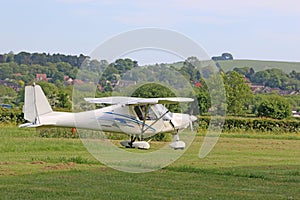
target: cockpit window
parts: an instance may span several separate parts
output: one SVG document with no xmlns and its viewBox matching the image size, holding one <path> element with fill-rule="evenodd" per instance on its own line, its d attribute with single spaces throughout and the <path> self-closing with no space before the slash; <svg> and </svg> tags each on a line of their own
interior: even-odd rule
<svg viewBox="0 0 300 200">
<path fill-rule="evenodd" d="M 141 111 L 139 106 L 134 106 L 134 109 L 137 115 L 140 120 L 143 120 L 144 116 L 143 118 L 143 113 Z"/>
<path fill-rule="evenodd" d="M 151 106 L 147 108 L 147 106 L 146 105 L 143 105 L 139 106 L 134 106 L 134 109 L 137 115 L 140 120 L 144 120 L 144 117 L 146 117 L 146 120 L 156 120 L 157 118 L 157 117 Z M 147 114 L 145 114 L 147 110 L 148 110 Z"/>
<path fill-rule="evenodd" d="M 156 104 L 155 106 L 154 104 L 155 109 L 157 112 L 159 116 L 159 117 L 163 115 L 164 115 L 162 119 L 166 121 L 168 121 L 172 119 L 172 112 L 168 111 L 168 110 L 164 105 L 160 104 Z"/>
</svg>

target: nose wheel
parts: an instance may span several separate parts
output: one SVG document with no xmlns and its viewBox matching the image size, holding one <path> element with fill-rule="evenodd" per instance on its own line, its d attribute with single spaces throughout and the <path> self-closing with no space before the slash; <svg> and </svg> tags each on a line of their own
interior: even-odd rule
<svg viewBox="0 0 300 200">
<path fill-rule="evenodd" d="M 179 138 L 178 129 L 174 135 L 173 133 L 173 139 L 172 143 L 169 144 L 169 146 L 175 150 L 184 150 L 185 146 L 186 146 L 185 143 L 185 142 L 179 140 Z"/>
</svg>

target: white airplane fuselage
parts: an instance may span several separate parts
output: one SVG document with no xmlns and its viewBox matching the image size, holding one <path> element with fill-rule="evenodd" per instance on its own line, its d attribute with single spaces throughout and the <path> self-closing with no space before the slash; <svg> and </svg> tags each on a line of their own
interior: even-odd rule
<svg viewBox="0 0 300 200">
<path fill-rule="evenodd" d="M 133 148 L 134 147 L 145 149 L 149 149 L 150 147 L 149 143 L 145 141 L 135 141 L 135 139 L 139 137 L 143 140 L 144 139 L 160 133 L 174 133 L 173 137 L 173 141 L 169 146 L 174 149 L 185 149 L 185 143 L 179 140 L 178 132 L 188 127 L 192 122 L 196 120 L 196 117 L 191 115 L 178 113 L 172 113 L 162 104 L 171 104 L 185 102 L 192 102 L 194 99 L 186 98 L 151 98 L 115 97 L 93 98 L 84 98 L 88 103 L 109 104 L 110 106 L 99 109 L 74 113 L 68 112 L 59 112 L 53 111 L 45 95 L 40 86 L 36 85 L 25 87 L 25 97 L 23 109 L 24 117 L 29 123 L 22 124 L 18 127 L 66 127 L 95 130 L 114 133 L 123 133 L 131 136 L 131 140 L 121 142 L 122 146 Z"/>
<path fill-rule="evenodd" d="M 80 129 L 84 129 L 99 130 L 104 132 L 108 132 L 123 133 L 129 135 L 139 135 L 143 134 L 145 138 L 152 136 L 158 133 L 174 132 L 174 130 L 180 130 L 186 128 L 189 124 L 190 116 L 186 114 L 172 113 L 172 118 L 170 118 L 170 114 L 168 113 L 169 120 L 166 116 L 158 120 L 159 117 L 156 113 L 154 114 L 156 118 L 141 120 L 134 111 L 133 106 L 128 106 L 114 105 L 103 108 L 94 110 L 75 113 L 63 112 L 52 112 L 38 116 L 37 121 L 37 126 L 46 126 L 69 127 L 75 127 Z M 152 111 L 157 112 L 154 107 Z M 142 129 L 144 131 L 142 134 Z"/>
</svg>

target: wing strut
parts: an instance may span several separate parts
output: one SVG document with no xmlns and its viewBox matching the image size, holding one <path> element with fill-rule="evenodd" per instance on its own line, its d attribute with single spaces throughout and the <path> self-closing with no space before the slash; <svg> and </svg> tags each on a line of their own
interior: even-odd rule
<svg viewBox="0 0 300 200">
<path fill-rule="evenodd" d="M 143 122 L 141 130 L 141 137 L 142 141 L 144 138 L 144 134 L 147 129 L 147 128 L 144 130 L 146 119 L 149 109 L 150 105 L 148 103 L 145 108 L 144 117 L 143 118 Z"/>
<path fill-rule="evenodd" d="M 149 110 L 149 105 L 150 107 L 149 103 L 146 108 L 145 117 L 144 115 L 143 123 L 141 131 L 141 136 L 143 141 L 144 137 L 144 133 L 151 127 L 161 119 L 168 113 L 171 111 L 168 110 L 153 122 L 148 126 L 145 128 L 145 124 L 146 116 Z"/>
</svg>

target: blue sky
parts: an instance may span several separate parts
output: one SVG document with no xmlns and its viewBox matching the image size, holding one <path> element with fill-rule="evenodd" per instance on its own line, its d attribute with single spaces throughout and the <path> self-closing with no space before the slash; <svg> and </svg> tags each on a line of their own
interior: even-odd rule
<svg viewBox="0 0 300 200">
<path fill-rule="evenodd" d="M 154 0 L 150 1 L 134 0 L 49 0 L 37 1 L 29 0 L 25 1 L 19 0 L 0 0 L 1 9 L 0 16 L 2 20 L 0 43 L 0 53 L 6 53 L 10 51 L 17 53 L 21 51 L 54 53 L 75 54 L 81 53 L 88 55 L 100 44 L 113 36 L 122 32 L 145 27 L 155 27 L 177 31 L 187 36 L 201 45 L 207 52 L 211 56 L 219 55 L 223 52 L 231 52 L 235 58 L 244 59 L 300 61 L 300 2 L 296 0 L 253 0 L 245 2 L 238 0 L 212 0 L 208 1 L 194 0 Z"/>
</svg>

